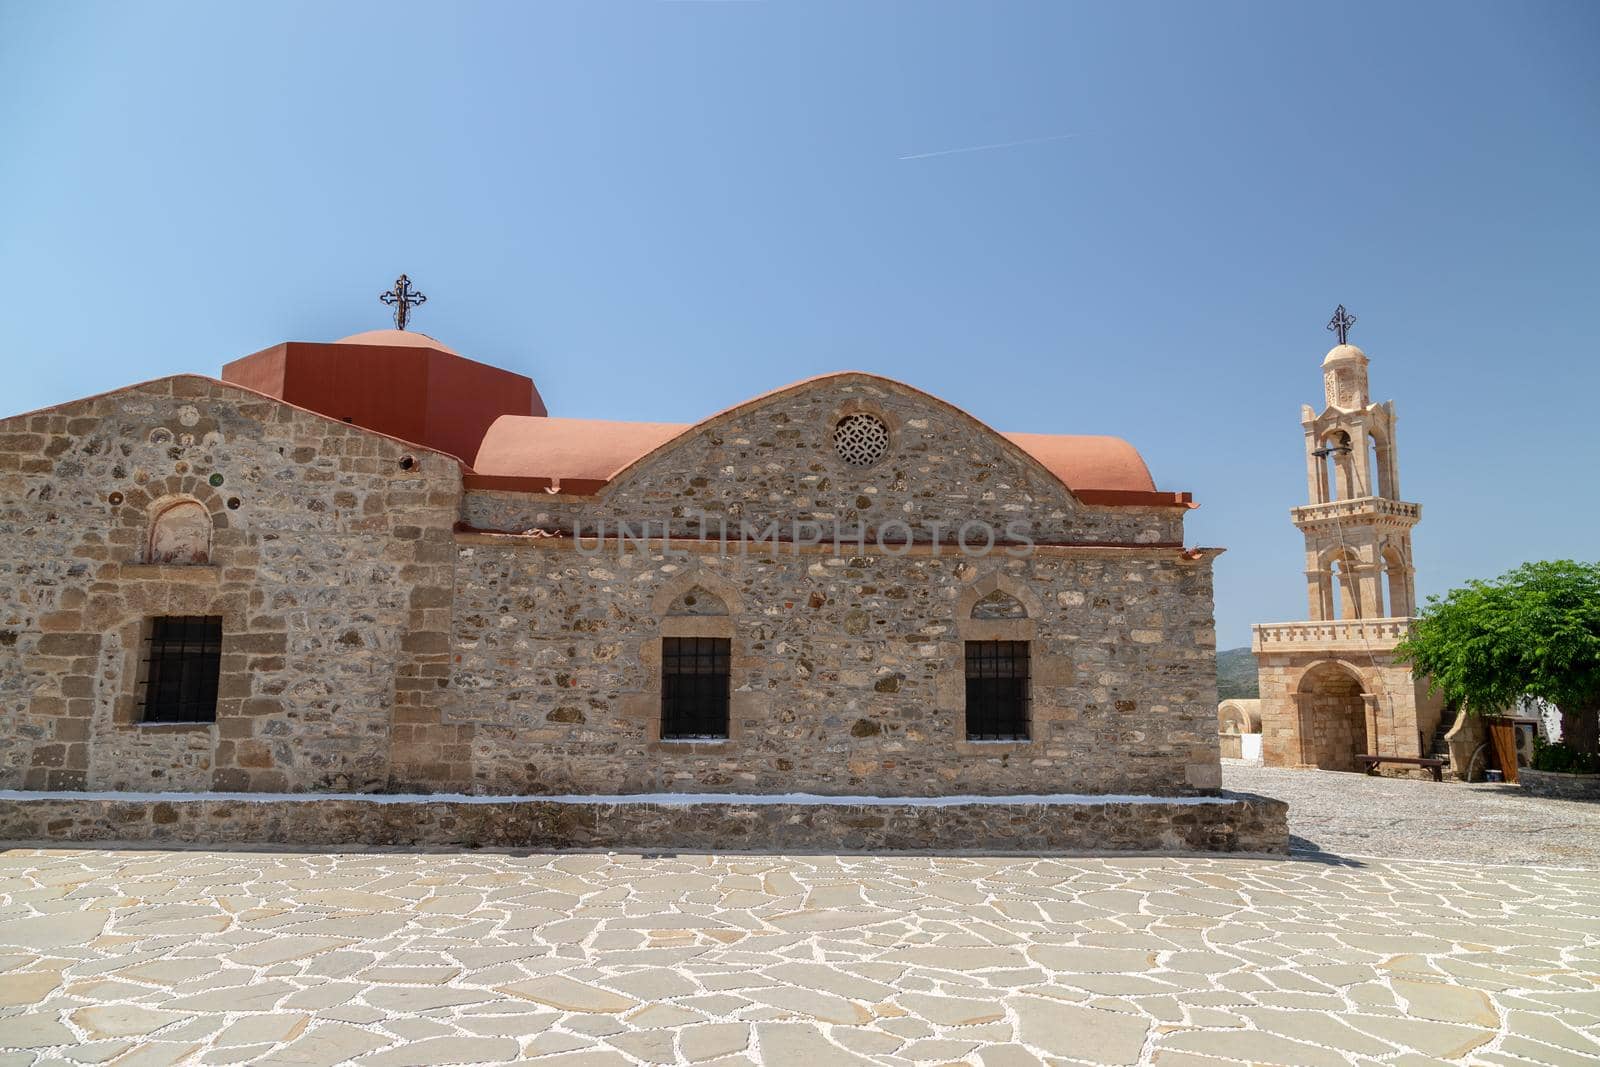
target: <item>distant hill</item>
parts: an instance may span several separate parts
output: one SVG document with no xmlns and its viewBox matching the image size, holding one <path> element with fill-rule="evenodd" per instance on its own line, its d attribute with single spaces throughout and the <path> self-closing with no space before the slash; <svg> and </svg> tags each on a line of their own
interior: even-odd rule
<svg viewBox="0 0 1600 1067">
<path fill-rule="evenodd" d="M 1248 646 L 1226 650 L 1219 650 L 1216 655 L 1217 665 L 1219 700 L 1250 698 L 1255 698 L 1259 696 L 1256 660 Z"/>
</svg>

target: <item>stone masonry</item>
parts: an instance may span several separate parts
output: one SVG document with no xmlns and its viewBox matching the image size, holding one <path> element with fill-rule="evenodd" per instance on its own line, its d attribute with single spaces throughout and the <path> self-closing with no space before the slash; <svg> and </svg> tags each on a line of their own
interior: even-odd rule
<svg viewBox="0 0 1600 1067">
<path fill-rule="evenodd" d="M 482 794 L 696 792 L 921 795 L 1049 793 L 1207 794 L 1219 790 L 1211 568 L 1215 551 L 1182 548 L 1182 508 L 1085 503 L 1029 455 L 965 413 L 913 389 L 866 375 L 837 375 L 781 390 L 703 422 L 585 494 L 481 486 L 459 460 L 211 379 L 182 375 L 0 421 L 0 788 L 291 792 L 454 791 Z M 153 616 L 221 616 L 224 636 L 216 723 L 163 725 L 141 722 L 141 651 Z M 687 742 L 660 739 L 660 657 L 663 636 L 726 636 L 732 643 L 732 716 L 727 740 Z M 969 742 L 964 726 L 963 641 L 1029 641 L 1032 727 L 1027 741 Z M 867 468 L 848 466 L 829 444 L 836 419 L 869 411 L 892 433 L 887 455 Z M 722 543 L 720 531 L 744 521 L 767 538 L 753 547 Z M 617 521 L 650 522 L 650 541 L 619 544 Z"/>
<path fill-rule="evenodd" d="M 390 782 L 392 711 L 425 706 L 445 691 L 455 524 L 461 477 L 455 460 L 200 377 L 179 376 L 0 421 L 0 784 L 10 788 L 162 790 L 375 790 Z M 216 723 L 156 725 L 139 722 L 141 639 L 147 618 L 160 615 L 215 615 L 225 621 Z M 208 509 L 214 529 L 209 563 L 175 566 L 147 562 L 149 518 L 162 500 L 196 498 Z"/>
</svg>

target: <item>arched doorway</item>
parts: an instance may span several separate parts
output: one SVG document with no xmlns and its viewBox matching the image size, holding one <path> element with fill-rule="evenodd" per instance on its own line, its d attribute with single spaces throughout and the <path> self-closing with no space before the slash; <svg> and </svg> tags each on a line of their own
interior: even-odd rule
<svg viewBox="0 0 1600 1067">
<path fill-rule="evenodd" d="M 1297 693 L 1303 714 L 1302 721 L 1311 731 L 1304 750 L 1309 761 L 1319 768 L 1346 771 L 1360 770 L 1355 757 L 1368 753 L 1367 710 L 1361 683 L 1352 671 L 1339 663 L 1327 662 L 1313 667 L 1302 676 Z"/>
</svg>

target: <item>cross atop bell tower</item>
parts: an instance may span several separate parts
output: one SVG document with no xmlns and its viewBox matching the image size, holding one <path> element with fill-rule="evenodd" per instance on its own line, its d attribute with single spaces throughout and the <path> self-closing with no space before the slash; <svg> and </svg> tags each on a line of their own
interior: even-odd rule
<svg viewBox="0 0 1600 1067">
<path fill-rule="evenodd" d="M 1348 341 L 1348 332 L 1357 320 L 1355 316 L 1349 313 L 1341 303 L 1337 308 L 1326 329 L 1337 334 L 1339 345 L 1346 345 Z"/>
</svg>

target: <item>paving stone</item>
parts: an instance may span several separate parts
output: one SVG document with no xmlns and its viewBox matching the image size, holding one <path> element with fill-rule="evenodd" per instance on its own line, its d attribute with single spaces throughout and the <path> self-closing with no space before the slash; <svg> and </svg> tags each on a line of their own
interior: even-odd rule
<svg viewBox="0 0 1600 1067">
<path fill-rule="evenodd" d="M 1051 1054 L 1077 1057 L 1092 1056 L 1095 1062 L 1109 1064 L 1133 1064 L 1138 1063 L 1149 1025 L 1145 1020 L 1121 1014 L 1094 1010 L 1063 1002 L 1020 995 L 1011 1002 L 1018 1019 L 1022 1042 Z"/>
<path fill-rule="evenodd" d="M 452 988 L 441 986 L 427 987 L 393 986 L 374 986 L 364 993 L 362 998 L 368 1005 L 393 1014 L 416 1012 L 483 1002 L 494 997 L 491 991 Z"/>
<path fill-rule="evenodd" d="M 275 1044 L 296 1038 L 304 1031 L 309 1022 L 309 1016 L 299 1013 L 284 1012 L 242 1017 L 224 1029 L 212 1041 L 217 1046 L 250 1045 L 265 1042 Z"/>
<path fill-rule="evenodd" d="M 756 1030 L 761 1062 L 768 1067 L 817 1067 L 821 1064 L 871 1064 L 874 1060 L 848 1052 L 840 1046 L 829 1042 L 820 1029 L 810 1024 L 770 1022 L 757 1024 Z"/>
<path fill-rule="evenodd" d="M 145 1035 L 176 1022 L 190 1018 L 186 1013 L 160 1010 L 129 1004 L 90 1005 L 71 1013 L 72 1022 L 92 1035 L 100 1037 L 121 1037 Z"/>
<path fill-rule="evenodd" d="M 907 993 L 896 998 L 899 1004 L 935 1024 L 941 1026 L 970 1026 L 1005 1018 L 1005 1008 L 995 1000 L 985 1001 L 971 999 Z"/>
<path fill-rule="evenodd" d="M 1499 1027 L 1499 1016 L 1483 991 L 1440 983 L 1397 978 L 1390 983 L 1390 988 L 1404 1000 L 1410 1014 L 1435 1021 L 1456 1022 L 1492 1028 Z"/>
<path fill-rule="evenodd" d="M 46 950 L 79 945 L 99 935 L 108 921 L 109 914 L 104 912 L 85 911 L 17 918 L 0 921 L 0 946 L 14 946 L 37 950 Z"/>
<path fill-rule="evenodd" d="M 72 1031 L 53 1017 L 39 1014 L 6 1017 L 0 1020 L 0 1047 L 30 1049 L 73 1044 L 76 1039 Z"/>
<path fill-rule="evenodd" d="M 1403 1048 L 1411 1048 L 1428 1055 L 1449 1059 L 1459 1059 L 1492 1039 L 1494 1035 L 1492 1031 L 1453 1024 L 1435 1022 L 1414 1018 L 1389 1018 L 1362 1015 L 1346 1017 L 1350 1025 Z"/>
<path fill-rule="evenodd" d="M 320 1021 L 299 1037 L 273 1054 L 272 1063 L 304 1065 L 311 1067 L 329 1067 L 361 1056 L 390 1044 L 390 1040 L 350 1025 Z"/>
<path fill-rule="evenodd" d="M 277 937 L 234 951 L 229 957 L 233 962 L 247 966 L 260 966 L 305 958 L 350 945 L 350 940 L 338 938 L 290 935 Z"/>
<path fill-rule="evenodd" d="M 591 985 L 557 975 L 550 975 L 503 987 L 501 991 L 567 1011 L 603 1013 L 615 1013 L 629 1010 L 638 1003 L 631 998 Z"/>
<path fill-rule="evenodd" d="M 749 990 L 747 996 L 754 1002 L 808 1016 L 823 1022 L 853 1025 L 868 1022 L 872 1016 L 868 1009 L 843 998 L 815 990 L 781 986 Z"/>
<path fill-rule="evenodd" d="M 31 971 L 0 973 L 0 1007 L 10 1007 L 34 1005 L 63 984 L 60 971 L 37 970 Z"/>
</svg>

